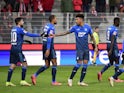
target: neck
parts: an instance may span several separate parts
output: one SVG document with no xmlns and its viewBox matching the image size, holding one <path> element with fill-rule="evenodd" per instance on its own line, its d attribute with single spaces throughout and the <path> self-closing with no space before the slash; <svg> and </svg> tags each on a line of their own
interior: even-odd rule
<svg viewBox="0 0 124 93">
<path fill-rule="evenodd" d="M 82 26 L 84 25 L 84 22 L 83 22 L 79 25 Z"/>
<path fill-rule="evenodd" d="M 20 25 L 16 25 L 16 26 L 21 27 Z"/>
<path fill-rule="evenodd" d="M 54 25 L 54 22 L 50 22 L 50 23 Z"/>
</svg>

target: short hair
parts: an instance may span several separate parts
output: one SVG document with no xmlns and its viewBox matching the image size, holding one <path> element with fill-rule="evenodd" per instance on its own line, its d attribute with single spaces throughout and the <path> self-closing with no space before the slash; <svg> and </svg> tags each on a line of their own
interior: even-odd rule
<svg viewBox="0 0 124 93">
<path fill-rule="evenodd" d="M 100 27 L 96 26 L 95 29 L 98 29 Z"/>
<path fill-rule="evenodd" d="M 78 14 L 77 13 L 76 18 L 78 17 L 84 19 L 84 15 L 82 14 Z"/>
<path fill-rule="evenodd" d="M 120 18 L 119 17 L 115 17 L 114 20 L 114 24 L 116 21 L 120 21 Z"/>
<path fill-rule="evenodd" d="M 54 15 L 50 15 L 49 18 L 50 23 L 56 16 Z"/>
<path fill-rule="evenodd" d="M 15 19 L 16 26 L 23 18 L 19 17 Z"/>
</svg>

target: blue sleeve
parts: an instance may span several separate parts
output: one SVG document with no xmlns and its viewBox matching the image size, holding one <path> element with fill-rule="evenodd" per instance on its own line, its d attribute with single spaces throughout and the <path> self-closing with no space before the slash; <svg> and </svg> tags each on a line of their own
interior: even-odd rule
<svg viewBox="0 0 124 93">
<path fill-rule="evenodd" d="M 20 33 L 27 36 L 32 37 L 40 37 L 40 34 L 35 34 L 28 32 L 23 29 L 19 31 L 21 32 Z"/>
<path fill-rule="evenodd" d="M 122 48 L 122 52 L 124 52 L 124 41 L 123 39 Z"/>
<path fill-rule="evenodd" d="M 47 40 L 47 50 L 49 50 L 51 46 L 51 44 L 52 38 L 48 37 Z"/>
<path fill-rule="evenodd" d="M 69 31 L 71 32 L 69 33 L 75 32 L 75 26 L 72 26 Z"/>
<path fill-rule="evenodd" d="M 33 37 L 40 37 L 40 35 L 39 34 L 35 34 L 27 32 L 28 33 L 25 33 L 26 36 Z"/>
</svg>

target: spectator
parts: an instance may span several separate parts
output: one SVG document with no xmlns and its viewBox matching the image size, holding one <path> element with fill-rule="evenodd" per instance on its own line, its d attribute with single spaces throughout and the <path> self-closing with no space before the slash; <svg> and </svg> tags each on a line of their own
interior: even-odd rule
<svg viewBox="0 0 124 93">
<path fill-rule="evenodd" d="M 70 21 L 72 21 L 71 16 L 72 16 L 70 12 L 73 12 L 74 11 L 73 8 L 72 0 L 61 0 L 61 11 L 63 14 L 63 28 L 66 29 L 67 25 L 67 12 L 69 16 L 68 18 L 69 22 L 69 24 L 70 26 L 72 22 Z"/>
<path fill-rule="evenodd" d="M 43 0 L 34 0 L 32 1 L 33 5 L 33 11 L 36 12 L 38 11 L 43 12 L 44 10 L 43 9 L 43 5 L 41 1 Z"/>
<path fill-rule="evenodd" d="M 97 26 L 99 26 L 102 20 L 102 18 L 97 12 L 94 6 L 92 6 L 90 12 L 88 16 L 91 16 L 89 18 L 91 26 L 93 29 Z"/>
<path fill-rule="evenodd" d="M 16 0 L 4 0 L 8 6 L 8 4 L 11 4 L 12 9 L 14 9 L 15 4 Z"/>
<path fill-rule="evenodd" d="M 96 11 L 99 12 L 106 12 L 106 0 L 95 0 L 96 4 Z"/>
<path fill-rule="evenodd" d="M 116 0 L 109 0 L 109 11 L 110 13 L 114 13 L 116 4 Z"/>
<path fill-rule="evenodd" d="M 43 11 L 44 9 L 46 19 L 48 19 L 48 18 L 51 14 L 54 3 L 54 0 L 41 0 L 41 1 L 43 5 Z"/>
<path fill-rule="evenodd" d="M 0 3 L 0 10 L 3 9 L 3 8 L 6 4 L 4 0 L 2 0 Z"/>
<path fill-rule="evenodd" d="M 82 0 L 73 0 L 73 4 L 74 12 L 82 12 Z"/>
<path fill-rule="evenodd" d="M 83 11 L 85 12 L 89 12 L 90 7 L 92 2 L 92 0 L 82 0 L 83 4 Z"/>
<path fill-rule="evenodd" d="M 25 15 L 27 11 L 28 13 L 31 6 L 30 5 L 30 0 L 17 0 L 16 3 L 17 1 L 16 6 L 16 7 L 15 11 L 20 13 L 20 15 L 24 15 L 23 14 Z"/>
<path fill-rule="evenodd" d="M 124 0 L 120 0 L 119 9 L 120 12 L 123 12 L 124 4 Z"/>
</svg>

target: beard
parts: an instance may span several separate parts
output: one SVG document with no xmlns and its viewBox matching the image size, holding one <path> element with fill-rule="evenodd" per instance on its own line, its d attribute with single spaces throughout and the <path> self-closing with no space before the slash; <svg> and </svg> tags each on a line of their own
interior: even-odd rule
<svg viewBox="0 0 124 93">
<path fill-rule="evenodd" d="M 54 22 L 55 26 L 57 23 L 58 22 Z"/>
</svg>

